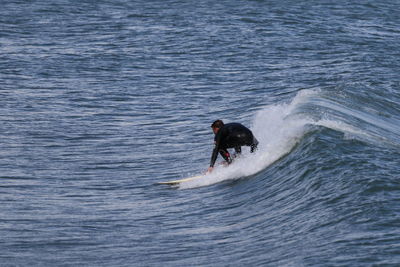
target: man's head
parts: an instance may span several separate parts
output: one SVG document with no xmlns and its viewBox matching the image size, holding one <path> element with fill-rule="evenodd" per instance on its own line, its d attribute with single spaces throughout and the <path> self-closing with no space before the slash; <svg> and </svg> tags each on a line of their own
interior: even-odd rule
<svg viewBox="0 0 400 267">
<path fill-rule="evenodd" d="M 224 124 L 222 120 L 217 120 L 213 122 L 211 126 L 211 127 L 213 130 L 214 134 L 217 134 L 220 128 L 221 129 L 224 125 Z"/>
</svg>

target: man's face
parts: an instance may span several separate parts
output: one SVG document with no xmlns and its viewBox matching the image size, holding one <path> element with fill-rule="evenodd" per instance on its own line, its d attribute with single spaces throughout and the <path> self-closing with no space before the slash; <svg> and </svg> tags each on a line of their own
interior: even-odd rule
<svg viewBox="0 0 400 267">
<path fill-rule="evenodd" d="M 219 130 L 220 129 L 215 127 L 213 128 L 212 129 L 215 135 L 216 134 L 217 134 Z"/>
</svg>

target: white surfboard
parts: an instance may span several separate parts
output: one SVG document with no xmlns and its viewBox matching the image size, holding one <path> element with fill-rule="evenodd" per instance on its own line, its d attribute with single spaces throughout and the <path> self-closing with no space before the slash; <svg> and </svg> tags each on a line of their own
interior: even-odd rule
<svg viewBox="0 0 400 267">
<path fill-rule="evenodd" d="M 195 176 L 182 179 L 169 181 L 163 182 L 158 182 L 157 184 L 174 185 L 178 185 L 183 182 L 191 181 L 193 180 L 202 178 L 205 175 L 197 175 L 199 176 Z"/>
</svg>

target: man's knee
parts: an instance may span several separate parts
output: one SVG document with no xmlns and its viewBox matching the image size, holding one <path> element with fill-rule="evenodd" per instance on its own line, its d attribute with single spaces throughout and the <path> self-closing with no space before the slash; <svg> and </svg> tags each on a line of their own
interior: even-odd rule
<svg viewBox="0 0 400 267">
<path fill-rule="evenodd" d="M 219 151 L 221 155 L 224 159 L 225 160 L 228 162 L 229 165 L 232 161 L 231 157 L 229 152 L 225 150 L 221 150 Z"/>
</svg>

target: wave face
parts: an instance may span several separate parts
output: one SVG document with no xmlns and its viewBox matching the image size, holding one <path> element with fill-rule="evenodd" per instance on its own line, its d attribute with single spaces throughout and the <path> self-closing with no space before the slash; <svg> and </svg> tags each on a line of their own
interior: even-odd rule
<svg viewBox="0 0 400 267">
<path fill-rule="evenodd" d="M 0 12 L 0 266 L 349 266 L 400 266 L 400 78 L 400 1 L 351 0 L 347 1 L 207 0 L 202 1 L 52 0 L 31 1 L 1 0 Z M 218 167 L 212 174 L 177 187 L 161 186 L 157 182 L 179 179 L 204 172 L 208 166 L 213 146 L 213 135 L 209 125 L 217 119 L 241 123 L 251 128 L 261 144 L 255 154 L 243 147 L 243 154 L 228 168 Z"/>
<path fill-rule="evenodd" d="M 227 180 L 233 180 L 255 175 L 291 152 L 298 144 L 311 136 L 320 129 L 327 129 L 341 134 L 346 139 L 352 139 L 377 145 L 385 145 L 397 148 L 399 144 L 400 125 L 396 119 L 388 120 L 379 116 L 375 116 L 369 112 L 364 112 L 357 107 L 356 100 L 352 100 L 350 95 L 338 95 L 334 93 L 324 93 L 319 90 L 302 90 L 291 100 L 285 103 L 270 105 L 262 108 L 255 114 L 251 128 L 256 137 L 261 141 L 256 154 L 245 153 L 228 167 L 219 167 L 211 174 L 205 176 L 198 180 L 182 183 L 180 187 L 182 189 L 208 185 Z"/>
</svg>

